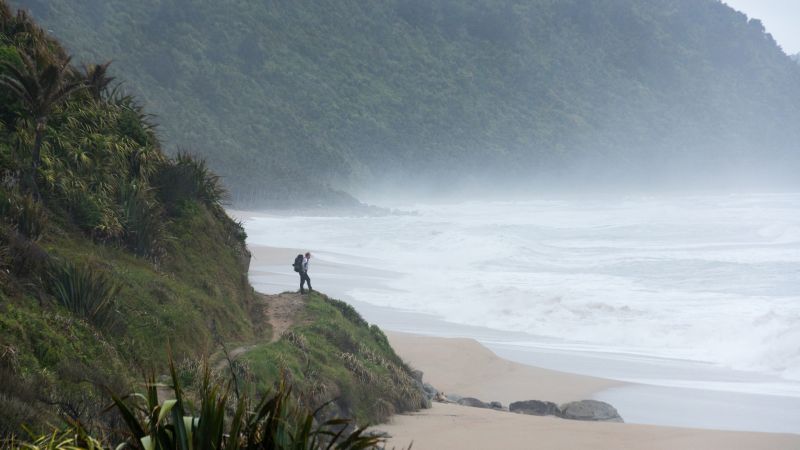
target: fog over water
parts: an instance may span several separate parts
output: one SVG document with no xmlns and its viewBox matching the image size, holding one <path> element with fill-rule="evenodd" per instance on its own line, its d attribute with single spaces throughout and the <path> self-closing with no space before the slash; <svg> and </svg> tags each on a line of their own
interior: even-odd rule
<svg viewBox="0 0 800 450">
<path fill-rule="evenodd" d="M 800 379 L 800 194 L 717 195 L 713 196 L 633 197 L 596 200 L 541 200 L 506 202 L 469 202 L 441 205 L 410 205 L 416 215 L 377 217 L 260 217 L 247 224 L 252 244 L 307 248 L 315 252 L 319 260 L 380 269 L 398 274 L 379 284 L 354 281 L 346 293 L 357 301 L 438 315 L 452 322 L 553 338 L 568 347 L 706 361 L 726 367 L 779 375 L 788 380 Z M 315 283 L 324 291 L 325 279 Z"/>
</svg>

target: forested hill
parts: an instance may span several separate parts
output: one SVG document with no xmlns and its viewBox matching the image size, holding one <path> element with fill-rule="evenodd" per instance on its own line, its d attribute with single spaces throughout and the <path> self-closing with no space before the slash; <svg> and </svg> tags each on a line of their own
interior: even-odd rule
<svg viewBox="0 0 800 450">
<path fill-rule="evenodd" d="M 11 3 L 28 9 L 83 60 L 115 59 L 111 70 L 125 74 L 126 85 L 157 114 L 162 136 L 172 149 L 183 147 L 207 157 L 212 168 L 223 175 L 239 201 L 273 201 L 298 195 L 310 203 L 322 184 L 356 192 L 381 181 L 438 179 L 444 186 L 485 181 L 502 173 L 508 179 L 560 178 L 571 173 L 590 182 L 608 180 L 654 183 L 673 176 L 773 164 L 789 171 L 797 169 L 796 144 L 800 139 L 800 71 L 759 23 L 715 0 L 489 0 L 281 1 L 235 2 L 228 0 L 16 0 Z"/>
</svg>

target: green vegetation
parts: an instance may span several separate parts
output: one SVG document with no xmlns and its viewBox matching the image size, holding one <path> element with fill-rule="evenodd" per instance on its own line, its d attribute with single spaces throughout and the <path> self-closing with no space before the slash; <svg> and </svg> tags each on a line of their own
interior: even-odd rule
<svg viewBox="0 0 800 450">
<path fill-rule="evenodd" d="M 103 420 L 99 414 L 107 400 L 102 386 L 121 390 L 143 367 L 162 367 L 168 341 L 178 355 L 198 355 L 222 339 L 252 338 L 254 334 L 249 312 L 254 296 L 246 278 L 248 255 L 241 226 L 228 218 L 221 206 L 222 194 L 218 179 L 206 171 L 191 172 L 198 187 L 188 192 L 180 189 L 186 179 L 165 176 L 187 165 L 202 168 L 202 163 L 185 156 L 172 160 L 163 155 L 152 126 L 132 98 L 109 90 L 102 64 L 81 72 L 70 65 L 70 56 L 25 14 L 12 14 L 5 2 L 0 2 L 0 212 L 0 376 L 0 435 L 18 431 L 24 423 L 37 429 L 64 416 L 94 426 Z"/>
<path fill-rule="evenodd" d="M 0 443 L 4 448 L 36 450 L 54 449 L 89 450 L 120 447 L 147 450 L 210 449 L 280 449 L 313 450 L 320 449 L 355 450 L 376 448 L 382 441 L 379 437 L 364 435 L 365 428 L 350 429 L 351 421 L 344 419 L 334 419 L 319 423 L 313 413 L 302 410 L 294 404 L 289 385 L 281 382 L 276 391 L 253 405 L 247 397 L 232 397 L 228 384 L 212 383 L 207 366 L 199 394 L 199 409 L 191 408 L 192 401 L 182 389 L 175 365 L 171 363 L 171 394 L 168 400 L 159 401 L 159 385 L 152 376 L 145 381 L 146 392 L 123 398 L 113 396 L 113 403 L 128 428 L 119 445 L 105 445 L 98 439 L 91 437 L 77 421 L 68 428 L 37 437 L 28 442 L 12 438 Z"/>
<path fill-rule="evenodd" d="M 41 56 L 38 61 L 34 61 L 34 57 L 25 52 L 17 53 L 21 64 L 14 60 L 2 61 L 0 80 L 0 84 L 8 89 L 21 107 L 22 119 L 34 123 L 34 142 L 31 152 L 31 158 L 32 166 L 31 175 L 35 175 L 41 162 L 41 150 L 48 120 L 54 109 L 61 105 L 71 94 L 83 87 L 83 82 L 75 77 L 69 77 L 69 68 L 70 58 L 60 58 L 52 59 Z M 38 194 L 38 187 L 35 179 L 31 178 L 29 187 Z"/>
<path fill-rule="evenodd" d="M 751 169 L 775 161 L 790 172 L 797 169 L 796 146 L 799 136 L 800 72 L 755 19 L 751 20 L 716 0 L 390 0 L 378 2 L 341 1 L 239 2 L 160 0 L 12 0 L 14 4 L 28 9 L 84 60 L 114 60 L 111 72 L 124 74 L 129 87 L 160 117 L 161 132 L 167 143 L 185 145 L 202 155 L 232 188 L 234 201 L 311 206 L 345 200 L 343 194 L 320 194 L 323 184 L 354 191 L 372 185 L 435 179 L 443 190 L 473 181 L 543 178 L 557 179 L 576 171 L 588 178 L 606 176 L 617 181 L 659 182 L 651 171 L 706 175 L 735 165 Z"/>
<path fill-rule="evenodd" d="M 86 319 L 100 329 L 110 329 L 114 318 L 115 301 L 119 288 L 105 272 L 86 266 L 76 266 L 70 263 L 65 263 L 50 270 L 50 277 L 47 284 L 52 289 L 52 294 L 63 307 L 75 314 Z"/>
<path fill-rule="evenodd" d="M 257 403 L 252 404 L 247 396 L 232 397 L 229 385 L 210 382 L 210 373 L 206 366 L 199 395 L 200 409 L 194 414 L 189 415 L 189 402 L 182 390 L 175 366 L 170 364 L 173 398 L 159 403 L 158 385 L 153 377 L 147 382 L 147 395 L 126 401 L 118 397 L 113 398 L 131 433 L 127 444 L 138 447 L 139 442 L 144 449 L 159 450 L 196 448 L 233 449 L 303 449 L 334 448 L 343 450 L 372 448 L 380 442 L 379 438 L 362 435 L 366 428 L 358 428 L 348 433 L 349 420 L 334 419 L 319 423 L 314 413 L 299 409 L 293 401 L 290 387 L 281 380 L 276 392 L 265 396 Z M 227 413 L 228 407 L 234 411 L 230 418 Z"/>
<path fill-rule="evenodd" d="M 310 408 L 335 398 L 332 410 L 323 411 L 329 416 L 355 417 L 360 423 L 385 421 L 391 414 L 427 407 L 428 401 L 412 376 L 410 368 L 395 354 L 381 330 L 375 325 L 369 326 L 352 307 L 343 302 L 312 292 L 308 297 L 307 303 L 296 324 L 275 343 L 257 345 L 243 356 L 256 379 L 275 380 L 282 371 L 289 375 L 292 382 L 302 394 L 300 402 Z M 267 392 L 271 384 L 257 381 L 254 386 L 259 393 Z"/>
<path fill-rule="evenodd" d="M 15 14 L 0 0 L 0 438 L 23 435 L 23 425 L 38 432 L 66 423 L 80 427 L 46 436 L 33 445 L 86 441 L 88 434 L 111 439 L 125 419 L 125 411 L 104 412 L 111 401 L 108 393 L 128 393 L 141 372 L 165 373 L 169 348 L 177 360 L 181 375 L 190 382 L 185 394 L 218 404 L 227 398 L 219 386 L 198 382 L 198 363 L 227 343 L 248 343 L 267 353 L 247 358 L 264 370 L 249 372 L 245 364 L 234 360 L 230 365 L 235 380 L 247 375 L 247 385 L 236 384 L 236 392 L 251 392 L 256 399 L 269 394 L 284 370 L 293 375 L 302 407 L 308 409 L 312 383 L 343 387 L 338 403 L 355 406 L 338 408 L 365 423 L 385 418 L 386 407 L 378 412 L 366 409 L 365 394 L 376 392 L 398 412 L 422 405 L 409 375 L 380 332 L 362 322 L 336 331 L 324 328 L 344 325 L 340 311 L 315 297 L 308 308 L 328 308 L 326 315 L 340 319 L 302 326 L 317 326 L 313 350 L 316 374 L 295 370 L 300 353 L 282 340 L 273 346 L 266 344 L 271 330 L 261 312 L 269 298 L 257 297 L 247 279 L 250 258 L 242 225 L 228 217 L 221 204 L 227 196 L 219 178 L 202 161 L 182 152 L 171 158 L 164 156 L 151 119 L 133 97 L 112 86 L 105 63 L 86 66 L 82 72 L 69 64 L 71 58 L 58 42 L 44 34 L 25 12 Z M 360 342 L 375 362 L 355 381 L 342 362 L 323 371 L 324 353 L 351 352 L 351 347 L 337 347 L 339 341 L 326 341 L 323 332 L 337 338 L 344 332 L 350 344 Z M 327 432 L 327 425 L 306 427 L 307 418 L 291 406 L 276 419 L 302 421 L 282 424 L 291 435 L 304 426 L 306 449 Z M 240 416 L 247 430 L 260 433 L 268 416 Z M 157 434 L 179 426 L 178 422 L 162 422 L 149 429 Z M 395 377 L 379 386 L 370 383 L 387 373 Z M 286 394 L 264 397 L 268 403 Z M 190 412 L 175 404 L 172 411 Z M 310 310 L 307 320 L 317 320 Z M 181 396 L 175 380 L 175 395 Z"/>
</svg>

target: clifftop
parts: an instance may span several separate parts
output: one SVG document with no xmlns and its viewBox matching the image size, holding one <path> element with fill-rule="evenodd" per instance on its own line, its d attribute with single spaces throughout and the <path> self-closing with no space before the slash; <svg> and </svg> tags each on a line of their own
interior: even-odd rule
<svg viewBox="0 0 800 450">
<path fill-rule="evenodd" d="M 295 308 L 302 320 L 273 331 L 264 307 L 282 299 L 256 296 L 248 280 L 249 255 L 242 226 L 229 217 L 221 205 L 226 197 L 221 181 L 202 161 L 184 152 L 172 158 L 163 153 L 153 120 L 134 98 L 115 86 L 104 62 L 79 68 L 72 64 L 67 51 L 24 13 L 15 14 L 0 0 L 0 381 L 0 439 L 11 433 L 22 433 L 23 425 L 42 431 L 69 418 L 95 431 L 119 424 L 120 416 L 102 413 L 110 403 L 109 390 L 121 396 L 133 391 L 143 371 L 164 374 L 170 354 L 187 380 L 196 380 L 203 360 L 224 347 L 253 349 L 244 353 L 253 368 L 244 389 L 260 396 L 279 379 L 281 370 L 290 375 L 300 398 L 326 401 L 338 396 L 338 412 L 367 423 L 386 418 L 388 414 L 424 405 L 411 389 L 409 369 L 398 359 L 377 327 L 370 327 L 348 305 L 315 295 Z M 230 367 L 215 366 L 223 379 Z"/>
</svg>

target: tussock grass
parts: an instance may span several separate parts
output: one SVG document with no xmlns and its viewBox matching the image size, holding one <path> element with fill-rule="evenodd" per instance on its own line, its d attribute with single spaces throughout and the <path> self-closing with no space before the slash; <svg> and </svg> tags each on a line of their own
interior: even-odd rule
<svg viewBox="0 0 800 450">
<path fill-rule="evenodd" d="M 299 349 L 302 353 L 308 353 L 308 340 L 300 333 L 290 330 L 286 331 L 281 337 Z"/>
<path fill-rule="evenodd" d="M 50 288 L 51 292 L 60 304 L 72 312 L 86 319 L 102 329 L 109 329 L 115 319 L 115 305 L 116 297 L 119 292 L 119 287 L 108 274 L 96 268 L 81 264 L 76 265 L 66 262 L 54 263 L 49 273 Z"/>
</svg>

